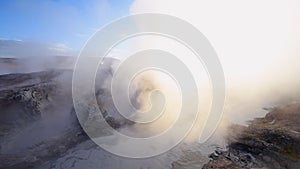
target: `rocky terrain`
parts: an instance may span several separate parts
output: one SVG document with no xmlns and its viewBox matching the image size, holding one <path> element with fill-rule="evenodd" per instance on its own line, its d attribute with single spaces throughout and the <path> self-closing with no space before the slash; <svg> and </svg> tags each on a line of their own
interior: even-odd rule
<svg viewBox="0 0 300 169">
<path fill-rule="evenodd" d="M 0 75 L 0 169 L 76 169 L 89 168 L 93 169 L 106 168 L 116 169 L 121 168 L 172 168 L 172 162 L 178 159 L 182 159 L 178 163 L 173 165 L 180 166 L 186 161 L 190 161 L 191 155 L 187 158 L 181 155 L 188 154 L 198 154 L 193 159 L 201 159 L 207 163 L 208 158 L 200 154 L 200 146 L 196 145 L 182 145 L 166 154 L 152 158 L 139 160 L 122 158 L 106 152 L 89 139 L 79 124 L 74 109 L 72 99 L 72 69 L 61 69 L 60 66 L 49 69 L 49 67 L 42 71 L 38 70 L 34 71 L 30 69 L 28 73 L 16 73 L 21 70 L 22 61 L 15 59 L 0 59 L 1 62 L 6 66 L 3 70 L 4 74 Z M 134 124 L 131 121 L 125 120 L 117 111 L 112 102 L 112 98 L 108 89 L 112 76 L 113 70 L 112 65 L 119 61 L 112 59 L 107 59 L 102 64 L 102 71 L 96 75 L 96 95 L 99 107 L 103 113 L 104 118 L 113 128 L 117 129 L 122 126 Z M 103 121 L 94 118 L 94 111 L 89 109 L 85 124 L 103 123 Z M 60 64 L 64 64 L 64 58 Z"/>
<path fill-rule="evenodd" d="M 89 168 L 93 169 L 106 168 L 116 169 L 128 168 L 132 169 L 149 168 L 170 168 L 177 169 L 214 168 L 218 169 L 237 168 L 249 169 L 254 168 L 287 169 L 300 169 L 300 103 L 295 103 L 280 107 L 268 109 L 269 113 L 263 118 L 258 118 L 250 122 L 248 126 L 232 125 L 229 130 L 227 138 L 228 145 L 226 149 L 221 148 L 210 154 L 218 146 L 213 146 L 209 143 L 202 145 L 195 143 L 183 143 L 170 151 L 159 156 L 147 159 L 132 159 L 122 158 L 106 152 L 91 141 L 79 125 L 72 101 L 72 66 L 66 70 L 59 67 L 51 68 L 51 66 L 56 65 L 59 61 L 43 70 L 33 71 L 28 69 L 28 73 L 18 73 L 20 61 L 15 59 L 2 59 L 0 65 L 5 64 L 5 74 L 0 75 L 0 169 L 76 169 Z M 120 116 L 113 103 L 111 95 L 108 89 L 113 73 L 112 65 L 118 62 L 113 59 L 107 59 L 103 63 L 101 72 L 96 75 L 96 94 L 98 105 L 101 110 L 106 121 L 116 129 L 133 123 Z M 85 124 L 104 123 L 94 118 L 93 110 L 89 110 Z M 72 60 L 64 58 L 61 65 L 68 63 L 74 64 Z"/>
<path fill-rule="evenodd" d="M 300 103 L 295 103 L 276 108 L 272 108 L 268 114 L 263 118 L 258 118 L 249 123 L 248 127 L 236 125 L 233 125 L 227 138 L 229 142 L 227 151 L 216 151 L 212 154 L 210 156 L 212 160 L 202 168 L 206 169 L 241 168 L 245 169 L 256 168 L 283 169 L 296 169 L 300 168 Z"/>
<path fill-rule="evenodd" d="M 72 70 L 54 69 L 52 70 L 42 71 L 30 73 L 17 73 L 0 75 L 0 164 L 0 168 L 11 169 L 19 169 L 33 168 L 53 159 L 57 158 L 73 147 L 89 139 L 84 133 L 79 124 L 73 107 L 72 98 Z M 98 103 L 103 111 L 107 121 L 112 127 L 117 128 L 126 123 L 120 116 L 116 116 L 116 109 L 109 104 L 111 97 L 104 84 L 111 79 L 112 64 L 115 60 L 105 60 L 104 70 L 97 75 L 97 82 L 96 87 Z M 91 123 L 94 119 L 90 119 L 87 123 Z"/>
</svg>

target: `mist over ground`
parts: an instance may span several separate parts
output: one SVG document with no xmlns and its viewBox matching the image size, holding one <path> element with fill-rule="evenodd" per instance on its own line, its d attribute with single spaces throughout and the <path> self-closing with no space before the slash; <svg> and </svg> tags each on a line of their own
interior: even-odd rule
<svg viewBox="0 0 300 169">
<path fill-rule="evenodd" d="M 215 131 L 204 144 L 199 144 L 199 137 L 209 131 L 204 130 L 208 117 L 219 118 L 210 113 L 213 98 L 211 80 L 204 64 L 188 47 L 179 40 L 154 34 L 137 35 L 124 40 L 112 48 L 102 61 L 94 50 L 88 51 L 90 55 L 83 59 L 83 68 L 79 75 L 81 79 L 76 89 L 84 94 L 79 103 L 74 98 L 74 73 L 80 53 L 80 45 L 98 30 L 99 25 L 108 19 L 112 9 L 122 11 L 118 8 L 114 9 L 108 1 L 94 1 L 83 7 L 81 3 L 72 4 L 50 1 L 49 8 L 58 8 L 58 14 L 46 16 L 53 22 L 45 24 L 56 23 L 54 27 L 59 27 L 60 21 L 63 27 L 56 35 L 59 42 L 53 40 L 52 34 L 46 35 L 42 31 L 37 34 L 42 37 L 38 40 L 11 38 L 0 38 L 0 168 L 11 169 L 59 169 L 63 168 L 78 169 L 89 167 L 93 169 L 104 168 L 114 169 L 131 168 L 170 168 L 175 169 L 202 168 L 208 162 L 208 167 L 226 163 L 224 168 L 299 168 L 300 151 L 299 140 L 300 129 L 298 124 L 300 108 L 300 51 L 299 47 L 300 41 L 300 3 L 296 0 L 254 0 L 250 1 L 232 0 L 227 1 L 217 0 L 206 1 L 202 0 L 181 1 L 177 0 L 135 0 L 126 4 L 127 14 L 155 13 L 171 15 L 188 22 L 192 26 L 200 30 L 212 45 L 218 56 L 224 73 L 226 85 L 226 95 L 222 117 Z M 171 73 L 153 67 L 137 72 L 130 79 L 130 84 L 126 84 L 136 65 L 142 65 L 142 60 L 131 63 L 122 71 L 117 83 L 112 84 L 121 65 L 134 54 L 145 50 L 158 50 L 167 51 L 187 67 L 194 78 L 198 91 L 187 89 L 183 90 Z M 115 149 L 128 149 L 133 152 L 145 151 L 141 145 L 127 146 L 127 142 L 117 138 L 118 134 L 144 139 L 151 138 L 165 132 L 171 128 L 175 130 L 162 141 L 154 141 L 151 145 L 172 145 L 178 136 L 183 137 L 183 141 L 169 151 L 150 158 L 125 158 L 108 152 L 97 145 L 94 138 L 102 140 Z M 118 97 L 123 98 L 124 92 L 129 95 L 121 103 L 130 103 L 133 109 L 123 111 L 130 115 L 136 112 L 143 115 L 159 108 L 164 103 L 160 116 L 151 123 L 137 123 L 143 116 L 136 116 L 132 119 L 126 119 L 117 106 Z M 190 105 L 198 99 L 198 117 L 189 116 L 193 106 L 187 108 L 182 112 L 182 93 L 188 93 L 186 100 Z M 89 68 L 98 65 L 98 71 L 94 74 L 92 94 L 87 86 L 88 73 L 94 73 Z M 184 125 L 195 121 L 193 127 L 187 135 L 183 135 Z M 189 114 L 178 125 L 174 126 L 181 113 Z M 79 16 L 85 11 L 80 11 L 81 7 L 88 11 L 84 18 Z M 23 4 L 17 8 L 27 9 L 32 5 L 27 6 Z M 65 13 L 64 9 L 69 12 L 56 22 L 57 18 Z M 39 9 L 45 9 L 47 3 L 36 3 L 44 6 Z M 136 24 L 136 29 L 142 29 L 143 25 Z M 76 105 L 84 112 L 78 113 Z M 96 24 L 94 19 L 102 21 Z M 197 93 L 200 98 L 194 98 Z M 105 36 L 110 37 L 109 31 Z"/>
</svg>

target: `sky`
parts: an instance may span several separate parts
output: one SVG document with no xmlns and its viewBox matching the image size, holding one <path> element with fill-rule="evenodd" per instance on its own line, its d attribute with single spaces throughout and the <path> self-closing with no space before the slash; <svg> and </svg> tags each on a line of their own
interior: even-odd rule
<svg viewBox="0 0 300 169">
<path fill-rule="evenodd" d="M 245 77 L 247 80 L 251 76 L 257 80 L 257 74 L 262 74 L 267 67 L 272 67 L 277 70 L 295 68 L 299 60 L 300 26 L 300 4 L 298 0 L 254 0 L 250 1 L 246 0 L 230 0 L 226 1 L 220 0 L 189 0 L 185 1 L 179 0 L 94 0 L 87 1 L 81 0 L 28 0 L 24 1 L 12 0 L 8 1 L 2 0 L 0 4 L 0 57 L 16 57 L 48 55 L 77 55 L 80 50 L 89 38 L 96 30 L 118 18 L 132 14 L 149 12 L 169 14 L 184 19 L 195 26 L 209 39 L 216 51 L 227 73 L 241 78 Z M 162 44 L 163 41 L 159 40 L 153 44 L 170 47 L 168 44 Z M 147 47 L 150 43 L 142 43 Z M 277 63 L 286 63 L 280 65 Z"/>
<path fill-rule="evenodd" d="M 266 55 L 278 55 L 280 52 L 271 49 L 285 48 L 286 44 L 290 44 L 291 37 L 295 37 L 295 31 L 300 26 L 294 25 L 299 17 L 298 9 L 300 3 L 295 0 L 267 0 L 261 1 L 231 0 L 224 2 L 220 0 L 190 0 L 186 1 L 176 0 L 88 0 L 28 0 L 24 1 L 18 0 L 2 0 L 0 4 L 0 38 L 2 46 L 8 40 L 18 41 L 14 45 L 13 50 L 20 49 L 22 52 L 30 46 L 39 45 L 52 50 L 45 52 L 53 54 L 53 50 L 64 51 L 68 51 L 72 50 L 78 52 L 93 33 L 98 29 L 116 19 L 125 16 L 136 13 L 153 12 L 170 14 L 184 19 L 196 26 L 201 32 L 205 34 L 216 49 L 219 55 L 225 55 L 226 60 L 232 61 L 228 57 L 236 59 L 243 58 L 238 61 L 246 63 L 257 61 L 250 59 L 254 56 Z M 10 53 L 11 48 L 2 48 L 2 53 L 9 55 L 16 55 L 16 52 Z M 263 62 L 267 62 L 269 58 L 263 56 Z M 236 57 L 243 54 L 246 57 Z M 25 50 L 27 54 L 30 50 Z M 252 46 L 253 50 L 248 47 Z"/>
<path fill-rule="evenodd" d="M 87 1 L 83 0 L 28 0 L 24 1 L 18 0 L 4 0 L 0 2 L 0 38 L 4 44 L 3 40 L 16 40 L 20 42 L 24 41 L 32 43 L 40 43 L 49 45 L 55 48 L 57 47 L 67 49 L 79 50 L 94 32 L 110 21 L 129 14 L 130 5 L 132 4 L 132 0 L 91 0 Z"/>
</svg>

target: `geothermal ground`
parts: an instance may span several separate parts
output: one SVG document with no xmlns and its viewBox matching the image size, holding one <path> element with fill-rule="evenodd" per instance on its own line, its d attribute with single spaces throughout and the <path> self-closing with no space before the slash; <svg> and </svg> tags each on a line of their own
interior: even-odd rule
<svg viewBox="0 0 300 169">
<path fill-rule="evenodd" d="M 156 157 L 145 159 L 129 159 L 116 156 L 105 151 L 92 142 L 79 125 L 76 114 L 73 107 L 71 86 L 72 80 L 72 69 L 51 68 L 25 73 L 16 73 L 18 61 L 14 59 L 5 59 L 6 66 L 12 64 L 4 75 L 0 75 L 0 169 L 79 169 L 86 168 L 97 169 L 101 168 L 108 169 L 128 168 L 132 169 L 145 168 L 161 169 L 166 168 L 183 169 L 206 168 L 243 168 L 298 169 L 300 165 L 300 103 L 294 103 L 270 109 L 266 117 L 254 119 L 248 126 L 231 125 L 225 138 L 226 145 L 215 145 L 215 140 L 220 138 L 214 137 L 204 145 L 196 143 L 183 143 L 166 153 Z M 112 65 L 118 61 L 109 59 L 104 62 L 104 71 L 97 75 L 96 95 L 101 111 L 105 112 L 106 120 L 111 126 L 117 130 L 127 125 L 134 124 L 120 116 L 112 103 L 112 99 L 107 87 L 112 77 Z M 93 119 L 93 113 L 91 109 L 85 123 L 87 126 L 95 122 L 102 123 L 99 119 Z M 111 133 L 106 133 L 102 127 L 94 130 L 103 130 L 103 137 L 109 137 Z"/>
</svg>

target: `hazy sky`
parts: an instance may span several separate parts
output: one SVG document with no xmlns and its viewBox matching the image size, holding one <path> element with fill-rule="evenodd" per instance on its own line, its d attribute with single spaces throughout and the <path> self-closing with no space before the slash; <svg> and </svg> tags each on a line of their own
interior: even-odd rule
<svg viewBox="0 0 300 169">
<path fill-rule="evenodd" d="M 272 63 L 269 60 L 280 59 L 288 53 L 298 53 L 296 44 L 299 42 L 299 24 L 300 16 L 298 11 L 300 4 L 297 0 L 230 0 L 226 1 L 220 0 L 189 0 L 185 1 L 179 0 L 91 0 L 87 1 L 83 0 L 23 0 L 4 0 L 0 2 L 0 55 L 17 55 L 16 51 L 25 51 L 23 52 L 18 52 L 22 55 L 27 52 L 34 54 L 35 50 L 29 47 L 39 45 L 41 49 L 52 49 L 48 53 L 54 54 L 53 50 L 61 52 L 72 50 L 76 51 L 80 50 L 88 39 L 95 31 L 111 21 L 120 17 L 135 13 L 154 12 L 164 13 L 174 15 L 184 19 L 196 26 L 208 38 L 215 48 L 222 61 L 232 67 L 232 72 L 245 67 L 251 67 L 255 64 L 258 71 L 264 70 L 266 64 Z M 6 40 L 23 40 L 14 43 L 12 48 L 8 47 Z M 239 64 L 232 65 L 232 61 Z M 46 54 L 48 50 L 44 50 Z"/>
<path fill-rule="evenodd" d="M 125 15 L 129 15 L 129 10 L 133 0 L 91 0 L 87 1 L 83 0 L 28 0 L 24 1 L 18 0 L 2 0 L 0 3 L 0 38 L 6 40 L 15 40 L 32 41 L 53 44 L 63 44 L 66 46 L 76 50 L 80 49 L 86 40 L 99 28 L 113 19 L 115 19 Z"/>
</svg>

